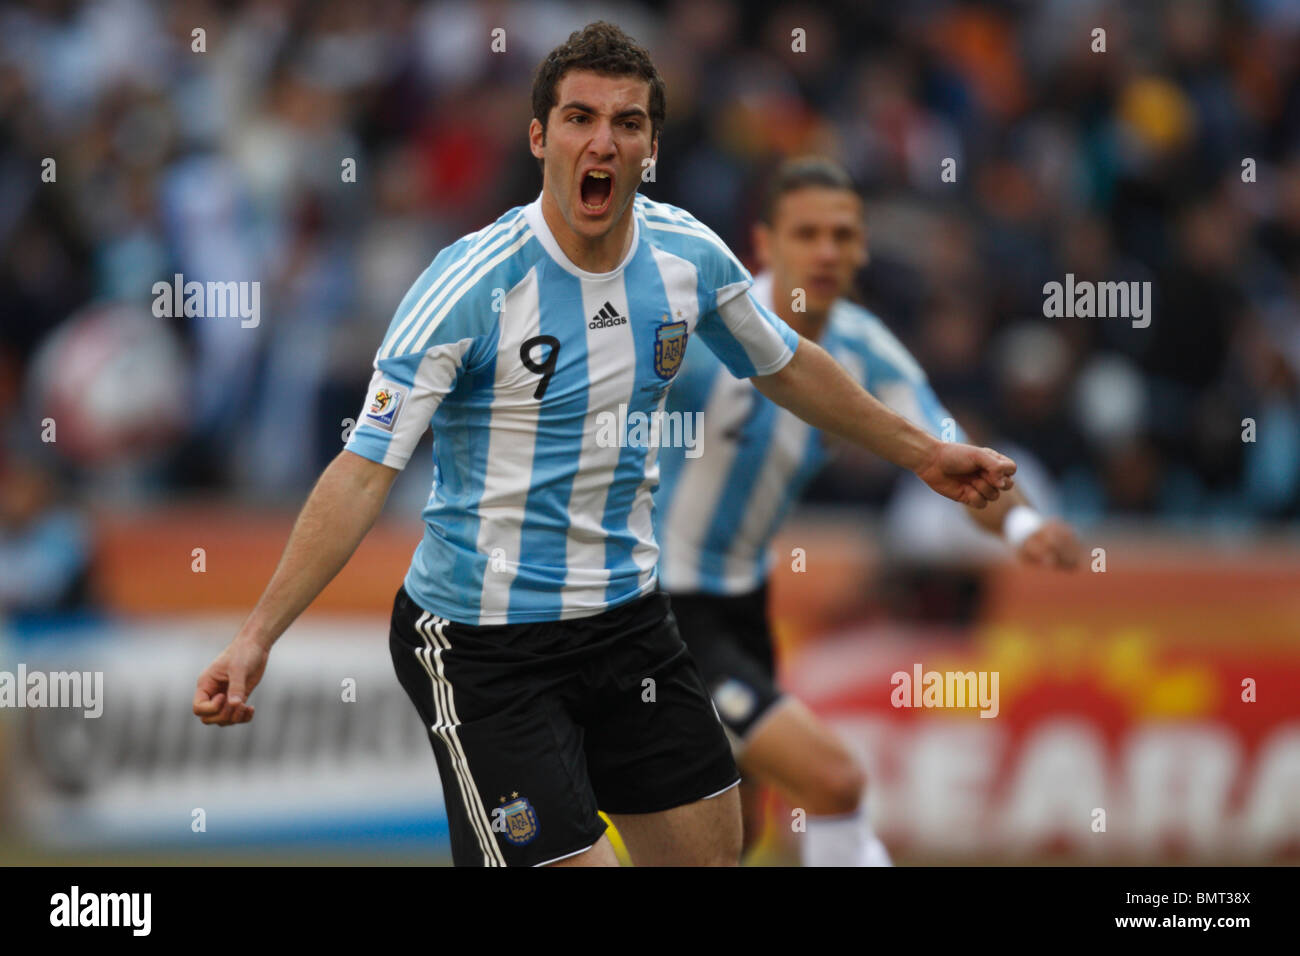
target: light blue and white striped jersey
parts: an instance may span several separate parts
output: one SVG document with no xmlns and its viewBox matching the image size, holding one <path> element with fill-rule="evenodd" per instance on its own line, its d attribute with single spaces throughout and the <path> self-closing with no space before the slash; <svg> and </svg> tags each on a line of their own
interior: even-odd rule
<svg viewBox="0 0 1300 956">
<path fill-rule="evenodd" d="M 442 250 L 401 301 L 375 360 L 368 396 L 345 448 L 373 461 L 402 469 L 427 426 L 434 428 L 433 485 L 423 516 L 426 528 L 404 582 L 417 604 L 452 621 L 474 625 L 507 624 L 586 617 L 654 590 L 659 550 L 653 533 L 653 491 L 658 481 L 657 446 L 640 435 L 607 428 L 611 416 L 624 427 L 632 413 L 662 413 L 665 397 L 693 333 L 738 377 L 772 373 L 789 361 L 798 342 L 797 333 L 750 296 L 751 275 L 715 234 L 684 210 L 638 196 L 634 199 L 634 233 L 628 253 L 616 269 L 599 275 L 581 270 L 564 255 L 543 217 L 540 198 Z"/>
<path fill-rule="evenodd" d="M 660 582 L 669 593 L 739 594 L 759 588 L 768 575 L 771 562 L 770 544 L 786 514 L 812 477 L 830 458 L 830 449 L 822 433 L 764 397 L 750 382 L 726 374 L 713 356 L 691 344 L 666 406 L 670 414 L 702 412 L 702 451 L 691 457 L 684 448 L 666 447 L 661 450 L 661 487 L 657 495 L 656 534 L 661 546 Z M 833 304 L 820 344 L 857 381 L 888 407 L 938 436 L 948 415 L 915 359 L 873 313 L 842 298 Z M 772 307 L 772 279 L 765 273 L 757 278 L 750 294 L 767 310 Z M 965 438 L 953 422 L 956 441 Z"/>
</svg>

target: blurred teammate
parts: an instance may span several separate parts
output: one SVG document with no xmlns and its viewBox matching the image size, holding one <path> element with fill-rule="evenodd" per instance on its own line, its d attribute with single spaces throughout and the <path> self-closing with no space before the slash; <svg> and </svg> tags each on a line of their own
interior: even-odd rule
<svg viewBox="0 0 1300 956">
<path fill-rule="evenodd" d="M 670 411 L 702 413 L 703 453 L 691 458 L 683 448 L 665 447 L 661 454 L 662 483 L 657 502 L 657 537 L 661 546 L 660 582 L 669 591 L 677 623 L 733 739 L 746 784 L 742 787 L 747 839 L 757 834 L 757 793 L 750 780 L 774 785 L 808 814 L 802 852 L 805 865 L 889 865 L 888 852 L 870 828 L 863 803 L 865 772 L 837 737 L 802 703 L 777 689 L 767 599 L 771 541 L 787 511 L 830 454 L 824 435 L 772 403 L 747 382 L 726 374 L 714 356 L 692 344 L 667 402 Z M 879 399 L 937 435 L 948 416 L 915 360 L 875 315 L 845 299 L 867 256 L 863 206 L 846 172 L 828 160 L 812 158 L 786 162 L 775 176 L 755 231 L 756 253 L 764 268 L 750 291 L 757 303 L 781 316 L 803 339 L 818 342 Z M 1068 524 L 1039 516 L 1015 488 L 987 507 L 968 511 L 984 529 L 1004 535 L 1026 562 L 1073 568 L 1079 547 Z M 795 289 L 802 289 L 806 311 L 794 310 Z"/>
<path fill-rule="evenodd" d="M 978 505 L 1011 486 L 1012 461 L 991 451 L 937 441 L 876 402 L 822 351 L 758 304 L 748 292 L 752 278 L 715 234 L 680 209 L 636 196 L 643 171 L 655 158 L 665 114 L 664 86 L 647 54 L 616 27 L 595 22 L 549 54 L 536 75 L 528 141 L 544 172 L 541 195 L 440 252 L 401 302 L 378 352 L 368 397 L 347 445 L 314 487 L 264 595 L 231 644 L 199 679 L 193 710 L 210 724 L 251 720 L 248 696 L 264 671 L 270 646 L 346 562 L 382 508 L 391 483 L 430 424 L 435 432 L 433 484 L 423 515 L 426 529 L 395 602 L 389 642 L 398 676 L 429 731 L 443 786 L 457 865 L 618 865 L 597 808 L 607 811 L 637 864 L 736 864 L 742 847 L 737 772 L 727 739 L 657 584 L 651 496 L 657 480 L 656 447 L 608 427 L 660 409 L 690 336 L 697 333 L 733 375 L 753 378 L 772 399 L 911 470 L 943 495 Z"/>
</svg>

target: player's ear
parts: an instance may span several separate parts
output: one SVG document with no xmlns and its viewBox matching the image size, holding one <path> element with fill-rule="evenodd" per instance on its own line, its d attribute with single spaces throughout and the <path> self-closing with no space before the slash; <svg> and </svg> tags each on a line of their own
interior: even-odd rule
<svg viewBox="0 0 1300 956">
<path fill-rule="evenodd" d="M 539 159 L 544 158 L 544 153 L 545 131 L 541 123 L 538 119 L 534 118 L 530 121 L 529 132 L 530 150 L 533 156 Z"/>
</svg>

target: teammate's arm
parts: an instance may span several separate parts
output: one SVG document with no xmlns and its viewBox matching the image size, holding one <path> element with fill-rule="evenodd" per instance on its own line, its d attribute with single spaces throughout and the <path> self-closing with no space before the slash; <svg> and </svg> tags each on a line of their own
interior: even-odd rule
<svg viewBox="0 0 1300 956">
<path fill-rule="evenodd" d="M 1030 564 L 1071 569 L 1077 566 L 1080 550 L 1080 545 L 1071 526 L 1060 519 L 1042 516 L 1033 507 L 1020 489 L 1016 488 L 981 510 L 968 508 L 968 514 L 974 522 L 990 533 L 1004 538 L 1021 560 Z"/>
<path fill-rule="evenodd" d="M 800 335 L 793 357 L 776 372 L 751 378 L 761 393 L 817 428 L 845 439 L 915 473 L 938 493 L 978 510 L 1013 486 L 1014 462 L 996 451 L 955 443 L 943 442 L 889 409 L 853 380 L 824 349 Z"/>
<path fill-rule="evenodd" d="M 398 471 L 344 449 L 323 472 L 299 514 L 278 565 L 259 601 L 232 641 L 198 679 L 192 711 L 207 724 L 230 724 L 251 721 L 255 709 L 245 701 L 262 677 L 271 646 L 341 570 L 378 517 Z"/>
</svg>

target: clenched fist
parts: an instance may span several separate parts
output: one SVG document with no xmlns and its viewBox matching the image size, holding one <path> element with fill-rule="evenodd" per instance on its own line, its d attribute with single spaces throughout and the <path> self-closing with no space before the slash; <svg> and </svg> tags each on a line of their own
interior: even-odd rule
<svg viewBox="0 0 1300 956">
<path fill-rule="evenodd" d="M 957 443 L 943 442 L 938 444 L 934 456 L 914 473 L 939 494 L 976 509 L 982 509 L 991 501 L 997 500 L 1001 492 L 1009 490 L 1015 485 L 1011 477 L 1016 471 L 1016 465 L 1011 459 L 989 448 L 983 448 Z"/>
<path fill-rule="evenodd" d="M 238 637 L 199 676 L 192 711 L 206 724 L 228 725 L 248 722 L 254 717 L 254 706 L 247 704 L 248 696 L 260 681 L 267 663 L 269 651 L 251 639 Z"/>
</svg>

